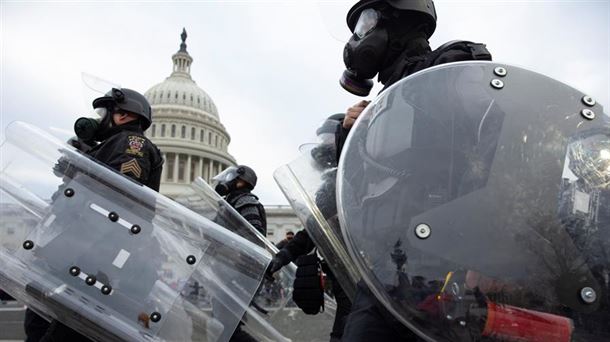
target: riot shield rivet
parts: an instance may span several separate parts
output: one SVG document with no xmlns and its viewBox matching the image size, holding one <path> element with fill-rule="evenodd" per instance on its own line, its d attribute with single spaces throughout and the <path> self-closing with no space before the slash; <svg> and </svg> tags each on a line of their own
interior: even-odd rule
<svg viewBox="0 0 610 342">
<path fill-rule="evenodd" d="M 72 267 L 71 267 L 69 271 L 70 275 L 75 276 L 75 277 L 79 275 L 80 273 L 81 272 L 79 267 L 75 266 L 74 266 Z"/>
<path fill-rule="evenodd" d="M 588 109 L 584 109 L 581 111 L 581 115 L 585 118 L 589 120 L 593 120 L 595 118 L 595 114 L 592 110 Z"/>
<path fill-rule="evenodd" d="M 494 70 L 494 74 L 498 76 L 503 77 L 507 75 L 507 70 L 503 67 L 496 67 Z"/>
<path fill-rule="evenodd" d="M 33 248 L 34 246 L 34 245 L 33 241 L 29 240 L 25 240 L 27 241 L 24 241 L 23 246 L 24 249 L 29 250 Z"/>
<path fill-rule="evenodd" d="M 75 193 L 73 189 L 71 188 L 67 188 L 66 190 L 65 188 L 64 195 L 67 197 L 72 197 Z"/>
<path fill-rule="evenodd" d="M 109 295 L 112 291 L 112 288 L 110 286 L 106 285 L 103 285 L 101 289 L 101 293 L 105 295 Z"/>
<path fill-rule="evenodd" d="M 421 223 L 416 226 L 415 231 L 416 236 L 421 239 L 427 239 L 431 234 L 431 228 L 427 224 Z"/>
<path fill-rule="evenodd" d="M 153 312 L 150 316 L 151 321 L 157 323 L 155 322 L 159 322 L 161 319 L 161 314 L 157 312 Z"/>
<path fill-rule="evenodd" d="M 131 233 L 135 235 L 141 232 L 141 227 L 139 225 L 135 225 L 135 223 L 130 229 Z"/>
<path fill-rule="evenodd" d="M 581 298 L 585 303 L 590 304 L 594 303 L 596 300 L 596 294 L 595 290 L 589 287 L 585 287 L 581 290 L 580 295 L 581 293 Z"/>
<path fill-rule="evenodd" d="M 585 95 L 584 97 L 583 95 L 582 102 L 585 104 L 592 107 L 593 106 L 595 106 L 596 102 L 591 96 Z"/>
<path fill-rule="evenodd" d="M 502 89 L 504 87 L 504 83 L 501 80 L 497 79 L 493 79 L 491 82 L 492 87 L 496 88 L 497 89 Z"/>
<path fill-rule="evenodd" d="M 96 282 L 96 277 L 94 276 L 87 276 L 85 280 L 85 283 L 90 286 L 93 286 Z"/>
<path fill-rule="evenodd" d="M 119 217 L 119 215 L 118 214 L 114 212 L 110 212 L 108 215 L 108 217 L 110 220 L 110 221 L 114 222 L 118 221 Z"/>
<path fill-rule="evenodd" d="M 190 265 L 191 265 L 195 264 L 196 260 L 195 256 L 191 255 L 189 255 L 188 257 L 187 255 L 186 262 Z"/>
</svg>

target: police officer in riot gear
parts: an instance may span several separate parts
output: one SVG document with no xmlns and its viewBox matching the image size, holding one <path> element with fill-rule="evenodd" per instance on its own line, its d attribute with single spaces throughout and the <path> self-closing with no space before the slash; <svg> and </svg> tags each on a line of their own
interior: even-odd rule
<svg viewBox="0 0 610 342">
<path fill-rule="evenodd" d="M 347 13 L 347 24 L 353 34 L 344 49 L 343 57 L 346 68 L 340 79 L 341 86 L 350 93 L 360 96 L 368 96 L 373 85 L 372 78 L 378 74 L 378 81 L 384 85 L 382 92 L 396 82 L 412 74 L 433 66 L 451 62 L 475 60 L 491 60 L 491 55 L 484 44 L 462 41 L 452 41 L 444 44 L 435 50 L 430 49 L 429 40 L 436 28 L 437 14 L 432 0 L 359 0 Z M 357 292 L 345 331 L 344 338 L 350 341 L 365 341 L 373 339 L 384 339 L 417 340 L 416 336 L 383 308 L 365 285 L 360 283 Z M 355 121 L 370 102 L 361 101 L 348 109 L 342 123 L 337 132 L 337 150 L 340 154 L 348 134 Z"/>
<path fill-rule="evenodd" d="M 163 161 L 159 150 L 149 139 L 144 136 L 144 131 L 152 124 L 152 111 L 148 102 L 144 96 L 133 90 L 124 88 L 118 89 L 114 88 L 104 96 L 93 100 L 93 106 L 97 112 L 102 114 L 101 119 L 83 118 L 77 119 L 74 126 L 75 132 L 80 141 L 93 146 L 86 154 L 140 183 L 158 191 L 159 187 Z"/>
<path fill-rule="evenodd" d="M 82 117 L 76 120 L 74 128 L 77 139 L 69 140 L 72 145 L 91 157 L 125 176 L 154 190 L 159 191 L 163 160 L 159 149 L 143 133 L 152 124 L 152 111 L 149 103 L 143 95 L 133 90 L 125 88 L 113 88 L 107 94 L 94 100 L 92 106 L 101 118 L 92 118 Z M 50 325 L 31 310 L 27 310 L 24 324 L 27 337 L 27 341 L 82 340 L 88 342 L 87 338 L 58 322 L 54 320 Z M 62 168 L 61 173 L 70 172 L 65 169 L 71 167 L 60 159 L 55 168 Z"/>
<path fill-rule="evenodd" d="M 316 252 L 312 253 L 317 247 L 306 229 L 316 229 L 317 225 L 313 216 L 309 216 L 305 223 L 307 228 L 298 232 L 288 243 L 283 246 L 273 259 L 267 270 L 269 276 L 291 262 L 296 262 L 298 267 L 294 284 L 293 300 L 306 314 L 318 314 L 324 307 L 323 287 L 320 280 L 322 269 L 326 274 L 330 281 L 333 295 L 337 303 L 337 308 L 330 341 L 341 341 L 346 320 L 351 308 L 351 300 L 339 283 L 325 260 L 321 262 L 317 257 Z M 329 116 L 316 131 L 319 143 L 309 151 L 316 168 L 322 171 L 321 177 L 323 181 L 315 193 L 315 204 L 322 214 L 325 220 L 335 220 L 337 213 L 335 192 L 336 178 L 336 169 L 338 157 L 335 143 L 337 133 L 345 114 L 340 113 Z M 324 254 L 324 250 L 319 246 L 320 253 Z"/>
<path fill-rule="evenodd" d="M 212 179 L 216 182 L 215 191 L 222 196 L 243 217 L 256 229 L 265 237 L 267 232 L 266 215 L 263 205 L 258 201 L 258 197 L 251 192 L 257 184 L 257 175 L 253 169 L 245 165 L 230 166 Z M 240 322 L 231 337 L 230 341 L 235 342 L 254 342 L 257 340 L 241 328 L 244 322 Z"/>
<path fill-rule="evenodd" d="M 254 227 L 264 236 L 266 236 L 267 227 L 265 210 L 263 205 L 258 201 L 258 197 L 251 192 L 257 184 L 257 175 L 253 169 L 245 165 L 230 166 L 212 179 L 217 182 L 215 189 L 218 194 L 224 197 L 227 202 L 234 208 Z"/>
</svg>

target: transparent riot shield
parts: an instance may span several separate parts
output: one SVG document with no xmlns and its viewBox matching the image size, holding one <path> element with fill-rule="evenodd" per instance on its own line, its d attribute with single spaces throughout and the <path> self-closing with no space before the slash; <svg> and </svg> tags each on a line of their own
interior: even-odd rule
<svg viewBox="0 0 610 342">
<path fill-rule="evenodd" d="M 250 307 L 243 320 L 243 329 L 260 340 L 271 341 L 287 340 L 292 341 L 323 341 L 327 339 L 330 332 L 336 307 L 334 300 L 326 295 L 325 300 L 326 311 L 315 316 L 305 315 L 291 302 L 292 290 L 297 266 L 291 263 L 277 272 L 272 279 L 265 278 L 253 299 Z M 176 201 L 216 223 L 233 232 L 266 249 L 270 254 L 275 255 L 278 251 L 274 244 L 258 231 L 221 197 L 201 178 L 197 178 L 191 185 L 191 191 L 182 196 L 177 197 Z M 313 325 L 318 329 L 312 330 Z"/>
<path fill-rule="evenodd" d="M 31 125 L 15 122 L 7 127 L 5 140 L 0 148 L 2 159 L 0 178 L 1 200 L 5 216 L 0 224 L 0 231 L 19 230 L 9 238 L 0 240 L 0 288 L 43 315 L 61 322 L 95 340 L 185 341 L 192 340 L 227 341 L 242 317 L 259 286 L 271 257 L 264 249 L 165 197 L 107 168 Z M 198 291 L 205 294 L 205 301 L 189 297 L 185 285 L 198 283 Z"/>
<path fill-rule="evenodd" d="M 322 162 L 335 156 L 334 149 L 326 151 L 321 144 L 306 144 L 301 147 L 301 156 L 288 164 L 277 169 L 274 174 L 274 178 L 321 254 L 348 297 L 353 300 L 356 289 L 356 284 L 360 278 L 357 270 L 348 253 L 342 237 L 337 214 L 335 190 L 337 165 Z M 332 153 L 331 157 L 321 156 L 325 153 Z"/>
<path fill-rule="evenodd" d="M 518 67 L 489 62 L 462 62 L 433 67 L 405 78 L 384 91 L 365 109 L 352 129 L 342 152 L 337 178 L 339 215 L 345 242 L 367 285 L 378 300 L 402 323 L 427 341 L 558 341 L 563 342 L 610 341 L 610 190 L 610 119 L 600 104 L 586 94 L 553 79 Z"/>
</svg>

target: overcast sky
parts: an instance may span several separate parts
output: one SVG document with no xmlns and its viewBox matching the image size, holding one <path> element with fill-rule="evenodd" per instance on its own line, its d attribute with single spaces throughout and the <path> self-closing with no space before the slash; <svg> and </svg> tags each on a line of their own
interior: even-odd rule
<svg viewBox="0 0 610 342">
<path fill-rule="evenodd" d="M 343 70 L 342 49 L 349 36 L 345 21 L 345 14 L 354 1 L 342 2 L 286 1 L 92 2 L 1 1 L 1 77 L 0 130 L 14 120 L 28 121 L 44 129 L 52 127 L 70 131 L 75 119 L 91 112 L 83 97 L 81 73 L 85 72 L 142 92 L 165 79 L 172 71 L 171 55 L 178 50 L 182 28 L 186 26 L 188 51 L 193 58 L 192 77 L 212 98 L 218 108 L 220 117 L 232 138 L 229 151 L 239 162 L 252 166 L 260 176 L 256 192 L 264 204 L 287 204 L 272 178 L 274 169 L 297 157 L 299 144 L 313 141 L 315 128 L 327 116 L 342 111 L 360 99 L 340 89 L 338 80 Z M 603 104 L 608 104 L 610 96 L 610 6 L 608 1 L 462 1 L 436 0 L 439 23 L 431 42 L 433 48 L 455 38 L 486 43 L 495 60 L 528 68 L 567 83 L 591 95 Z"/>
</svg>

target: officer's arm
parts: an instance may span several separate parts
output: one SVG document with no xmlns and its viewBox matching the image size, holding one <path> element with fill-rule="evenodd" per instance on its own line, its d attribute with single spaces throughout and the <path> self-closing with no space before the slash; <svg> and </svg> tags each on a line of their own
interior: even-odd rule
<svg viewBox="0 0 610 342">
<path fill-rule="evenodd" d="M 278 255 L 282 260 L 285 265 L 295 260 L 300 256 L 310 253 L 315 247 L 315 246 L 309 235 L 305 229 L 299 231 L 295 234 L 294 238 L 289 241 L 278 253 Z"/>
<path fill-rule="evenodd" d="M 256 229 L 264 235 L 266 235 L 266 228 L 264 224 L 264 221 L 259 210 L 258 206 L 253 204 L 245 205 L 237 208 L 241 216 L 242 216 Z"/>
</svg>

